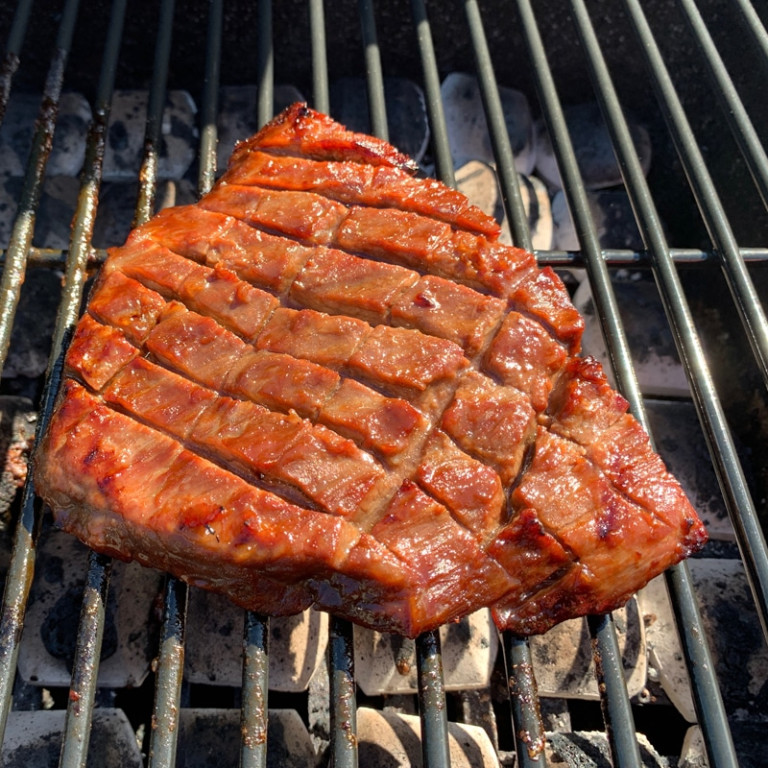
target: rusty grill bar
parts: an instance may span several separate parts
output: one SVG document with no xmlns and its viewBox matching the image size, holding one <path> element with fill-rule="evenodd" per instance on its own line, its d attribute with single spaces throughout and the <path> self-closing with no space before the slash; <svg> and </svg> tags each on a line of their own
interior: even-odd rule
<svg viewBox="0 0 768 768">
<path fill-rule="evenodd" d="M 768 242 L 749 248 L 739 247 L 640 0 L 624 0 L 622 7 L 646 59 L 647 72 L 713 245 L 712 249 L 669 248 L 593 23 L 603 7 L 600 3 L 571 0 L 569 6 L 595 95 L 603 113 L 645 247 L 642 251 L 602 249 L 540 29 L 545 24 L 529 0 L 515 0 L 504 19 L 490 19 L 476 0 L 455 3 L 454 33 L 470 40 L 505 209 L 515 244 L 532 250 L 532 241 L 502 110 L 487 32 L 490 22 L 511 39 L 521 38 L 581 246 L 578 252 L 538 251 L 540 264 L 586 268 L 618 385 L 638 419 L 648 428 L 648 419 L 608 267 L 651 268 L 656 280 L 730 516 L 764 633 L 768 635 L 768 553 L 762 527 L 676 267 L 719 263 L 756 362 L 768 386 L 768 322 L 748 267 L 768 264 Z M 56 113 L 81 3 L 67 0 L 63 9 L 11 242 L 4 254 L 0 304 L 0 361 L 4 361 L 27 266 L 65 267 L 65 281 L 40 410 L 38 434 L 45 430 L 61 377 L 64 352 L 75 323 L 88 270 L 105 257 L 91 245 L 99 192 L 106 134 L 127 8 L 126 0 L 113 0 L 69 251 L 32 248 L 36 212 L 56 121 Z M 711 767 L 739 765 L 688 565 L 671 568 L 666 579 L 689 672 L 697 715 Z M 60 761 L 66 767 L 86 765 L 111 569 L 108 558 L 90 555 Z M 176 765 L 189 589 L 179 581 L 167 579 L 159 641 L 148 766 Z M 0 733 L 4 733 L 12 702 L 19 647 L 43 515 L 34 502 L 34 486 L 29 479 L 23 493 L 0 619 Z M 642 764 L 612 616 L 588 618 L 606 731 L 614 765 L 633 768 Z M 768 157 L 695 0 L 678 0 L 730 127 L 763 202 L 768 205 Z M 248 613 L 244 622 L 240 765 L 266 766 L 269 618 Z M 164 0 L 142 43 L 155 51 L 135 221 L 144 222 L 155 208 L 160 127 L 173 47 L 174 1 Z M 330 765 L 357 766 L 355 674 L 351 624 L 331 618 L 328 655 L 331 723 Z M 519 766 L 545 766 L 545 740 L 528 640 L 507 634 L 502 644 L 509 690 L 517 760 Z M 449 186 L 456 183 L 441 95 L 437 50 L 451 42 L 434 36 L 424 0 L 410 0 L 410 23 L 421 66 L 436 175 Z M 204 194 L 215 181 L 218 101 L 224 40 L 224 0 L 209 1 L 206 30 L 197 47 L 206 54 L 200 117 L 198 193 Z M 449 765 L 446 701 L 443 686 L 439 635 L 435 631 L 416 640 L 423 762 L 429 768 Z M 356 21 L 362 40 L 360 70 L 366 73 L 372 133 L 389 138 L 382 57 L 388 40 L 378 41 L 376 3 L 358 0 Z M 271 1 L 259 0 L 256 28 L 243 31 L 253 39 L 259 126 L 272 117 L 276 71 Z M 313 107 L 329 112 L 329 56 L 323 0 L 307 0 Z M 0 117 L 2 121 L 21 55 L 33 3 L 20 0 L 13 17 L 0 70 Z M 768 37 L 757 12 L 747 0 L 738 0 L 739 13 L 754 45 L 755 64 L 764 72 L 768 63 Z"/>
</svg>

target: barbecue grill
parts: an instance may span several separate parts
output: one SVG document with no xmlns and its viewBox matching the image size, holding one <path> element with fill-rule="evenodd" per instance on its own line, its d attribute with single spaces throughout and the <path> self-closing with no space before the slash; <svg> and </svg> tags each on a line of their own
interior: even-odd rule
<svg viewBox="0 0 768 768">
<path fill-rule="evenodd" d="M 277 83 L 292 83 L 321 111 L 331 111 L 331 83 L 343 76 L 365 76 L 370 133 L 390 139 L 385 77 L 409 77 L 423 89 L 430 134 L 424 165 L 450 186 L 456 183 L 440 82 L 451 70 L 473 73 L 478 81 L 504 209 L 514 244 L 534 248 L 498 86 L 522 89 L 548 134 L 578 239 L 578 250 L 537 250 L 538 261 L 574 275 L 584 270 L 616 383 L 640 421 L 650 427 L 648 402 L 634 370 L 638 355 L 624 327 L 636 309 L 616 297 L 621 275 L 650 276 L 685 373 L 708 457 L 701 460 L 716 476 L 737 547 L 718 546 L 743 564 L 752 598 L 744 613 L 767 634 L 768 556 L 763 531 L 768 493 L 768 300 L 768 107 L 763 86 L 768 69 L 767 9 L 748 0 L 600 1 L 596 0 L 432 3 L 308 2 L 206 3 L 48 2 L 21 1 L 0 9 L 6 47 L 0 75 L 0 118 L 22 92 L 43 93 L 4 260 L 0 302 L 0 360 L 13 353 L 15 315 L 25 292 L 25 273 L 45 269 L 63 273 L 60 301 L 38 408 L 38 431 L 46 428 L 61 376 L 63 354 L 78 315 L 87 280 L 105 255 L 93 240 L 114 88 L 148 88 L 141 169 L 133 175 L 135 222 L 145 221 L 157 207 L 164 110 L 168 89 L 186 88 L 197 102 L 197 162 L 191 172 L 198 194 L 207 191 L 215 180 L 221 85 L 255 82 L 254 121 L 260 126 L 273 115 Z M 158 602 L 142 597 L 135 631 L 145 630 L 153 663 L 146 681 L 105 682 L 99 667 L 111 625 L 110 581 L 114 568 L 108 558 L 90 553 L 70 602 L 79 613 L 68 691 L 45 690 L 44 706 L 58 713 L 56 748 L 44 753 L 64 766 L 123 763 L 104 749 L 109 718 L 124 706 L 150 766 L 203 765 L 185 741 L 208 727 L 207 715 L 234 726 L 242 766 L 293 764 L 284 730 L 271 727 L 281 706 L 294 706 L 299 697 L 270 689 L 269 658 L 282 651 L 266 617 L 247 613 L 242 621 L 241 685 L 192 683 L 184 669 L 195 590 L 171 578 L 163 583 Z M 420 750 L 411 759 L 431 768 L 450 765 L 452 720 L 485 726 L 501 764 L 657 765 L 637 736 L 641 720 L 654 747 L 648 711 L 677 724 L 671 705 L 649 705 L 653 692 L 629 695 L 615 620 L 611 616 L 586 619 L 609 758 L 586 746 L 577 758 L 552 737 L 556 699 L 539 698 L 532 642 L 506 633 L 485 691 L 490 702 L 445 691 L 439 631 L 415 640 Z M 763 766 L 767 749 L 732 734 L 759 733 L 759 714 L 735 713 L 723 693 L 728 683 L 722 648 L 707 627 L 689 565 L 683 562 L 664 576 L 690 686 L 709 766 Z M 19 672 L 33 580 L 43 566 L 38 551 L 51 526 L 28 478 L 15 503 L 0 630 L 0 731 L 15 745 L 11 722 L 30 724 L 43 696 Z M 368 695 L 356 685 L 353 627 L 343 621 L 329 619 L 326 658 L 298 709 L 305 724 L 323 696 L 329 716 L 327 732 L 316 738 L 318 764 L 353 766 L 373 759 L 358 731 L 359 708 L 408 707 L 409 695 Z M 588 100 L 598 102 L 642 242 L 636 249 L 606 247 L 600 239 L 566 113 L 570 104 Z M 92 111 L 69 244 L 64 248 L 36 247 L 35 230 L 62 92 L 77 88 L 89 97 Z M 651 175 L 645 174 L 626 113 L 642 114 L 655 151 Z M 651 434 L 662 450 L 672 428 L 663 423 Z M 682 745 L 657 747 L 676 760 Z M 225 634 L 220 627 L 206 642 L 218 645 Z M 209 764 L 222 764 L 226 754 L 213 752 Z"/>
</svg>

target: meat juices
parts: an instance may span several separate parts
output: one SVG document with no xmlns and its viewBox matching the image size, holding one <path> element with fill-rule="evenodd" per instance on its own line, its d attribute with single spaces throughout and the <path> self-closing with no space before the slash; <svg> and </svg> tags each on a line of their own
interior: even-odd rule
<svg viewBox="0 0 768 768">
<path fill-rule="evenodd" d="M 655 575 L 703 546 L 707 535 L 691 506 L 595 360 L 578 357 L 583 323 L 554 271 L 537 268 L 533 255 L 497 242 L 500 227 L 456 192 L 433 180 L 415 179 L 411 162 L 385 142 L 349 130 L 298 103 L 235 149 L 226 174 L 198 204 L 164 210 L 110 252 L 66 357 L 66 376 L 49 429 L 36 454 L 35 485 L 60 525 L 97 551 L 168 571 L 191 584 L 223 593 L 243 607 L 272 615 L 290 615 L 313 605 L 371 628 L 413 636 L 488 605 L 499 628 L 525 634 L 540 633 L 566 618 L 614 610 Z"/>
</svg>

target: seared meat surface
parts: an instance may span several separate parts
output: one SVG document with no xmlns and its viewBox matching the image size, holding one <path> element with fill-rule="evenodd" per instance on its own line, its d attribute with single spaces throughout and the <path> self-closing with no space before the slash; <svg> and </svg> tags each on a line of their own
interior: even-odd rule
<svg viewBox="0 0 768 768">
<path fill-rule="evenodd" d="M 110 252 L 68 352 L 64 385 L 36 462 L 36 486 L 62 526 L 98 551 L 163 569 L 195 585 L 220 591 L 245 608 L 280 616 L 316 606 L 370 627 L 413 636 L 488 605 L 499 627 L 526 634 L 540 632 L 569 617 L 614 609 L 658 573 L 702 546 L 707 535 L 690 504 L 595 361 L 578 357 L 583 323 L 554 271 L 537 268 L 533 255 L 498 243 L 498 224 L 439 182 L 414 178 L 410 161 L 384 142 L 354 133 L 301 105 L 294 105 L 235 151 L 226 174 L 197 205 L 164 210 Z"/>
</svg>

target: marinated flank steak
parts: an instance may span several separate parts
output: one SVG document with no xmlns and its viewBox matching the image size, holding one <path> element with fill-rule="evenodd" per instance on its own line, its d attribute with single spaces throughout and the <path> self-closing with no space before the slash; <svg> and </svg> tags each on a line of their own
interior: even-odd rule
<svg viewBox="0 0 768 768">
<path fill-rule="evenodd" d="M 658 573 L 704 545 L 706 532 L 684 495 L 595 361 L 578 357 L 583 322 L 551 269 L 538 269 L 532 254 L 498 243 L 499 226 L 458 193 L 435 181 L 415 178 L 411 161 L 380 140 L 354 133 L 302 105 L 294 105 L 234 151 L 227 173 L 198 204 L 164 210 L 110 252 L 67 354 L 65 380 L 49 430 L 37 454 L 35 484 L 61 526 L 98 551 L 165 570 L 197 586 L 221 592 L 246 608 L 274 615 L 292 614 L 313 605 L 370 627 L 412 636 L 488 605 L 499 627 L 526 634 L 541 632 L 566 618 L 614 609 Z"/>
</svg>

